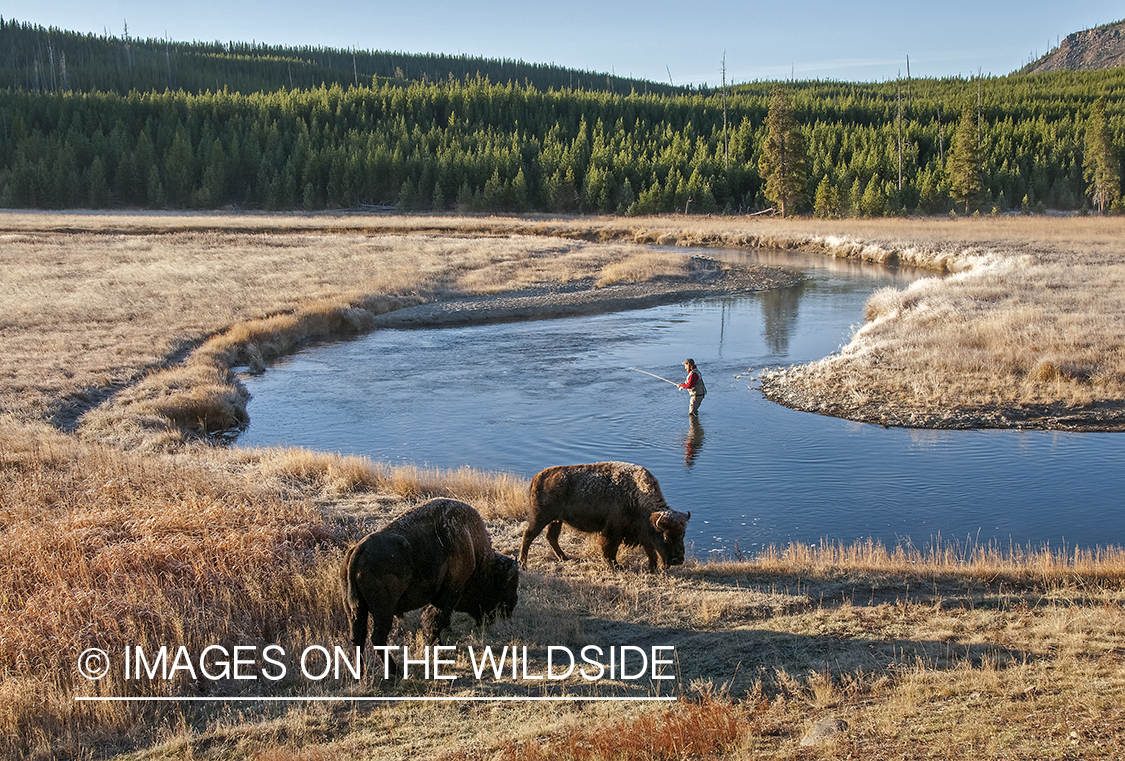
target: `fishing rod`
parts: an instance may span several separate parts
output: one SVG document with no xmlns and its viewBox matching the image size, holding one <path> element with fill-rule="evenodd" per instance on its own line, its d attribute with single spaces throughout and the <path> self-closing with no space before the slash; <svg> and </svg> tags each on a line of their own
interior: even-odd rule
<svg viewBox="0 0 1125 761">
<path fill-rule="evenodd" d="M 630 367 L 630 369 L 649 375 L 665 382 L 678 386 L 681 385 L 673 381 L 654 374 L 650 372 L 639 369 L 640 368 Z"/>
</svg>

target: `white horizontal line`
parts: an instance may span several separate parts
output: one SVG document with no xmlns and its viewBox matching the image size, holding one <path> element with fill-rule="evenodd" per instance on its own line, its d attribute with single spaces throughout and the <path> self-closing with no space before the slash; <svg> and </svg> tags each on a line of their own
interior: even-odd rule
<svg viewBox="0 0 1125 761">
<path fill-rule="evenodd" d="M 76 696 L 75 701 L 112 702 L 302 702 L 479 702 L 485 701 L 506 702 L 559 702 L 563 701 L 644 702 L 672 702 L 677 700 L 676 696 L 662 697 L 601 697 L 563 696 L 529 697 L 497 696 L 428 697 L 365 696 L 348 697 L 340 696 L 304 697 L 180 697 L 168 696 L 132 697 Z"/>
</svg>

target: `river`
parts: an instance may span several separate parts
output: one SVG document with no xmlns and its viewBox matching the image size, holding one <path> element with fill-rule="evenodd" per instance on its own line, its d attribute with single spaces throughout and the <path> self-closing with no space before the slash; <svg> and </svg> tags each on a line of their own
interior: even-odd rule
<svg viewBox="0 0 1125 761">
<path fill-rule="evenodd" d="M 1124 544 L 1125 435 L 1029 431 L 933 431 L 883 427 L 792 411 L 765 400 L 751 379 L 759 369 L 812 361 L 839 349 L 862 320 L 863 304 L 872 291 L 886 285 L 901 286 L 927 273 L 889 271 L 879 266 L 778 252 L 724 252 L 724 258 L 783 266 L 803 273 L 801 285 L 768 292 L 593 316 L 452 328 L 382 330 L 353 339 L 313 345 L 281 360 L 261 374 L 242 376 L 251 393 L 249 426 L 237 446 L 300 446 L 398 463 L 508 471 L 527 477 L 550 465 L 607 460 L 638 462 L 657 475 L 670 506 L 692 513 L 687 539 L 696 557 L 755 552 L 768 545 L 873 539 L 888 544 L 1074 548 Z M 681 381 L 684 358 L 696 359 L 709 389 L 696 423 L 688 417 L 688 393 L 632 368 Z"/>
</svg>

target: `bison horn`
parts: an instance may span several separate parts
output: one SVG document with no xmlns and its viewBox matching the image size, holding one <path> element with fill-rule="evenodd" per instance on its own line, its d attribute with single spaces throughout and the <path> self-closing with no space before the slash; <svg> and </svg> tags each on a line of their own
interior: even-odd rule
<svg viewBox="0 0 1125 761">
<path fill-rule="evenodd" d="M 690 520 L 691 516 L 691 512 L 689 510 L 687 513 L 687 518 L 684 520 Z"/>
</svg>

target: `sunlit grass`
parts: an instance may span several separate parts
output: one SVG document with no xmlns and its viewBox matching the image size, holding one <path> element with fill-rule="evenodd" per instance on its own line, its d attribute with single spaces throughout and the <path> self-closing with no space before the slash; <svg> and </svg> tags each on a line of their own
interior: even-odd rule
<svg viewBox="0 0 1125 761">
<path fill-rule="evenodd" d="M 0 497 L 0 754 L 13 758 L 79 758 L 131 748 L 160 758 L 402 758 L 604 758 L 729 757 L 780 758 L 1121 758 L 1125 724 L 1125 677 L 1119 644 L 1125 628 L 1125 560 L 1120 549 L 980 546 L 970 540 L 890 547 L 873 542 L 787 546 L 649 576 L 640 553 L 625 554 L 623 571 L 608 571 L 584 536 L 564 531 L 570 563 L 536 552 L 523 576 L 516 616 L 482 631 L 458 619 L 450 636 L 453 643 L 669 642 L 677 646 L 676 707 L 510 705 L 205 709 L 186 705 L 76 704 L 73 696 L 91 687 L 75 673 L 75 657 L 86 647 L 271 642 L 331 644 L 346 641 L 337 575 L 344 546 L 430 495 L 464 499 L 484 514 L 498 551 L 518 549 L 527 484 L 513 475 L 392 466 L 359 458 L 293 449 L 234 450 L 183 446 L 193 433 L 239 423 L 245 407 L 227 369 L 242 363 L 256 368 L 312 338 L 367 329 L 372 316 L 400 306 L 458 294 L 499 292 L 547 281 L 675 276 L 676 255 L 638 256 L 633 243 L 791 248 L 934 268 L 954 275 L 873 295 L 866 326 L 840 356 L 784 376 L 814 399 L 859 399 L 922 411 L 1033 398 L 1079 406 L 1089 399 L 1120 399 L 1122 221 L 1113 219 L 786 221 L 717 219 L 501 219 L 46 215 L 0 214 L 0 312 L 7 322 L 0 341 Z M 845 718 L 849 728 L 824 746 L 800 747 L 805 731 L 824 716 Z M 109 680 L 103 691 L 196 689 L 182 680 L 144 688 Z M 42 421 L 71 426 L 89 408 L 76 436 L 61 435 Z M 415 614 L 395 634 L 404 642 L 418 631 Z M 392 688 L 424 693 L 429 685 Z"/>
<path fill-rule="evenodd" d="M 184 645 L 195 652 L 211 644 L 334 644 L 346 641 L 338 574 L 343 548 L 420 500 L 437 495 L 456 496 L 482 508 L 498 550 L 513 553 L 519 545 L 527 484 L 509 475 L 391 468 L 359 458 L 284 449 L 157 455 L 89 443 L 8 419 L 0 433 L 0 663 L 3 669 L 0 746 L 5 757 L 83 757 L 86 743 L 157 745 L 160 758 L 225 758 L 232 747 L 251 758 L 334 758 L 359 751 L 369 758 L 397 758 L 406 742 L 422 757 L 647 758 L 750 753 L 783 759 L 794 753 L 813 716 L 844 716 L 852 727 L 831 746 L 872 748 L 870 758 L 889 758 L 940 730 L 926 717 L 940 709 L 953 759 L 971 744 L 985 741 L 1006 752 L 1037 757 L 1072 731 L 1106 741 L 1125 728 L 1125 672 L 1120 668 L 1119 639 L 1125 628 L 1125 558 L 1121 550 L 978 546 L 969 540 L 919 548 L 868 543 L 776 546 L 751 557 L 688 564 L 663 575 L 649 575 L 639 549 L 625 553 L 623 571 L 606 570 L 595 545 L 574 531 L 564 531 L 570 563 L 537 553 L 523 575 L 517 614 L 482 631 L 459 619 L 447 641 L 456 645 L 513 644 L 540 650 L 554 644 L 651 642 L 675 645 L 678 706 L 523 707 L 514 724 L 506 706 L 392 707 L 377 710 L 265 707 L 238 714 L 191 705 L 79 704 L 73 698 L 92 689 L 75 671 L 76 655 L 87 647 Z M 101 694 L 183 694 L 199 687 L 184 680 L 140 684 L 115 678 L 98 684 Z M 333 695 L 333 686 L 289 682 L 274 689 Z M 446 694 L 444 685 L 376 686 L 412 694 Z M 415 613 L 402 623 L 396 641 L 412 642 L 420 624 Z M 210 684 L 210 694 L 241 694 L 247 685 Z M 468 684 L 456 688 L 469 693 L 522 688 Z M 609 735 L 625 756 L 610 754 Z"/>
</svg>

